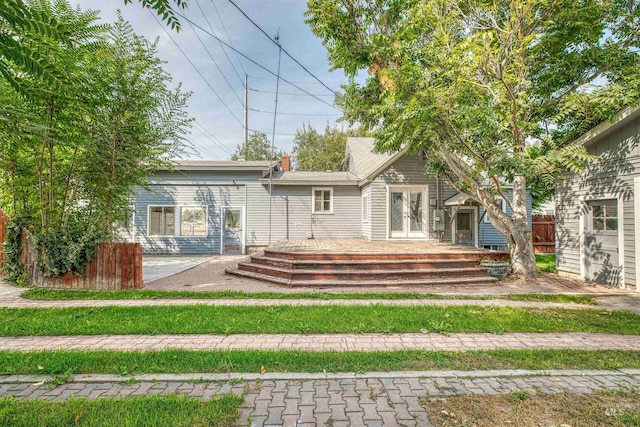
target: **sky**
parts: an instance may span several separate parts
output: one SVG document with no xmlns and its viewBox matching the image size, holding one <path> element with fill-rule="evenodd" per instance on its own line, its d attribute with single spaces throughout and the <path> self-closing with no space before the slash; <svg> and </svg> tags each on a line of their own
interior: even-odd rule
<svg viewBox="0 0 640 427">
<path fill-rule="evenodd" d="M 227 160 L 244 137 L 243 123 L 244 117 L 244 73 L 248 74 L 249 130 L 265 131 L 271 141 L 276 84 L 276 78 L 253 63 L 220 46 L 219 41 L 181 19 L 182 30 L 178 33 L 157 22 L 157 16 L 142 7 L 137 0 L 125 6 L 123 0 L 70 0 L 82 9 L 99 10 L 103 22 L 115 22 L 118 8 L 137 33 L 151 40 L 159 37 L 158 56 L 167 63 L 163 66 L 173 79 L 172 84 L 182 83 L 184 90 L 193 92 L 189 102 L 188 112 L 195 120 L 189 139 L 192 148 L 185 158 Z M 306 0 L 234 0 L 237 5 L 270 35 L 279 33 L 281 46 L 335 92 L 348 80 L 342 70 L 330 71 L 326 50 L 305 22 Z M 295 84 L 321 100 L 311 97 L 281 80 L 279 91 L 275 143 L 277 148 L 291 153 L 294 132 L 307 122 L 320 131 L 328 124 L 348 127 L 347 123 L 338 121 L 342 112 L 328 104 L 333 104 L 333 94 L 283 53 L 281 63 L 281 77 Z M 190 0 L 183 14 L 203 29 L 213 33 L 258 63 L 275 73 L 278 66 L 278 48 L 232 5 L 229 0 Z M 181 49 L 198 70 L 192 66 L 182 53 Z"/>
</svg>

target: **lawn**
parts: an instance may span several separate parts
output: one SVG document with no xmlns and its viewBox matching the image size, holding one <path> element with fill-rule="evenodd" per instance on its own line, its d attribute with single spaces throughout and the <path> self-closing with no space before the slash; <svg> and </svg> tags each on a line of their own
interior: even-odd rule
<svg viewBox="0 0 640 427">
<path fill-rule="evenodd" d="M 174 350 L 135 352 L 109 351 L 56 351 L 16 352 L 0 351 L 0 375 L 25 374 L 47 374 L 59 376 L 84 373 L 130 375 L 146 373 L 195 373 L 260 372 L 263 367 L 268 372 L 338 372 L 452 370 L 502 369 L 605 369 L 640 368 L 640 351 L 596 350 L 501 350 L 460 352 L 442 351 L 423 351 L 357 352 L 254 351 L 249 350 L 207 351 Z"/>
<path fill-rule="evenodd" d="M 0 425 L 16 427 L 25 426 L 46 426 L 50 427 L 61 426 L 112 426 L 116 427 L 125 426 L 233 426 L 238 415 L 238 408 L 244 398 L 229 395 L 207 401 L 177 395 L 173 396 L 128 397 L 117 400 L 110 398 L 93 400 L 73 398 L 62 402 L 43 400 L 17 400 L 13 398 L 0 398 Z"/>
<path fill-rule="evenodd" d="M 144 334 L 221 334 L 346 333 L 479 332 L 499 334 L 509 332 L 582 332 L 628 334 L 640 334 L 640 315 L 627 312 L 590 309 L 532 309 L 516 307 L 444 306 L 426 306 L 408 307 L 379 305 L 359 306 L 223 306 L 192 305 L 194 306 L 124 307 L 111 306 L 100 307 L 26 309 L 0 308 L 0 336 L 53 335 Z"/>
<path fill-rule="evenodd" d="M 281 299 L 348 300 L 378 299 L 391 300 L 426 299 L 438 299 L 485 300 L 498 299 L 571 303 L 594 305 L 596 300 L 589 297 L 576 295 L 554 294 L 520 294 L 498 295 L 445 295 L 426 293 L 341 293 L 319 292 L 295 292 L 289 293 L 267 292 L 217 291 L 212 292 L 180 291 L 134 290 L 117 291 L 29 289 L 21 294 L 22 298 L 37 300 L 134 300 L 157 299 Z"/>
<path fill-rule="evenodd" d="M 544 426 L 573 426 L 592 427 L 609 426 L 613 427 L 640 426 L 640 392 L 609 392 L 586 395 L 571 393 L 556 395 L 532 394 L 525 392 L 517 392 L 510 395 L 477 395 L 450 397 L 431 401 L 427 398 L 422 398 L 422 404 L 426 407 L 430 421 L 437 427 L 470 426 L 480 427 L 511 426 L 533 427 Z"/>
<path fill-rule="evenodd" d="M 536 263 L 539 271 L 545 273 L 556 273 L 556 254 L 536 254 Z"/>
</svg>

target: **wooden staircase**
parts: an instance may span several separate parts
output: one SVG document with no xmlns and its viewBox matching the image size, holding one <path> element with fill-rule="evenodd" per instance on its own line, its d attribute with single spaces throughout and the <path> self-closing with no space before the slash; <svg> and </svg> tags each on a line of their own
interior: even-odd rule
<svg viewBox="0 0 640 427">
<path fill-rule="evenodd" d="M 235 268 L 225 270 L 229 274 L 261 280 L 287 286 L 322 287 L 343 286 L 348 287 L 453 285 L 481 285 L 495 283 L 498 279 L 488 276 L 486 268 L 479 267 L 480 258 L 508 259 L 508 254 L 500 252 L 492 252 L 488 257 L 486 252 L 470 251 L 431 253 L 341 253 L 309 251 L 281 251 L 268 249 L 261 253 L 253 255 L 248 262 L 242 262 Z"/>
</svg>

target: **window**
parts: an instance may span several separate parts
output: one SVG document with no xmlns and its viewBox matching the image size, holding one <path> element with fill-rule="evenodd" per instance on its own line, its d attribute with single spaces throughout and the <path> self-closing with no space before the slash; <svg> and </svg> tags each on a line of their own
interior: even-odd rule
<svg viewBox="0 0 640 427">
<path fill-rule="evenodd" d="M 368 201 L 368 197 L 366 194 L 362 199 L 362 219 L 365 221 L 369 220 L 368 219 L 369 214 Z"/>
<path fill-rule="evenodd" d="M 597 231 L 614 231 L 618 229 L 617 200 L 600 200 L 596 201 L 590 201 L 589 205 L 591 209 L 592 219 L 592 230 Z"/>
<path fill-rule="evenodd" d="M 495 201 L 496 205 L 504 212 L 506 212 L 506 201 L 500 196 L 496 196 Z M 483 222 L 488 223 L 490 223 L 489 215 L 487 211 L 485 209 L 484 219 L 483 217 Z"/>
<path fill-rule="evenodd" d="M 332 213 L 332 198 L 333 188 L 312 188 L 313 196 L 313 213 L 318 213 L 327 214 Z"/>
<path fill-rule="evenodd" d="M 206 227 L 206 209 L 202 207 L 181 207 L 180 236 L 206 236 L 207 232 Z"/>
<path fill-rule="evenodd" d="M 149 236 L 176 236 L 175 227 L 175 207 L 159 206 L 150 206 L 149 225 Z"/>
</svg>

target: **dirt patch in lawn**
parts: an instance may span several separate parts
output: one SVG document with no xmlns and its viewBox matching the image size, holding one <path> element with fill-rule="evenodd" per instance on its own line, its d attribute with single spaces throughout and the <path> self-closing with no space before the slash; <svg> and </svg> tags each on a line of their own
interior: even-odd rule
<svg viewBox="0 0 640 427">
<path fill-rule="evenodd" d="M 474 395 L 432 399 L 426 398 L 421 402 L 426 407 L 430 421 L 437 427 L 469 426 L 478 427 L 515 426 L 522 427 L 561 427 L 640 426 L 640 391 L 602 393 L 586 395 L 570 393 L 550 395 L 519 392 L 508 395 Z"/>
</svg>

